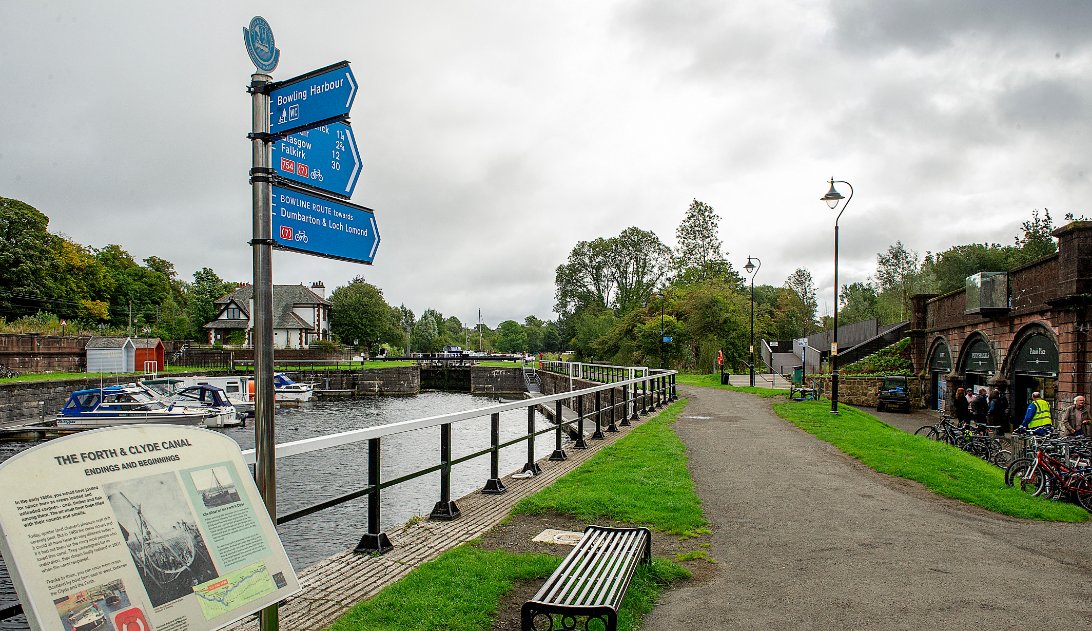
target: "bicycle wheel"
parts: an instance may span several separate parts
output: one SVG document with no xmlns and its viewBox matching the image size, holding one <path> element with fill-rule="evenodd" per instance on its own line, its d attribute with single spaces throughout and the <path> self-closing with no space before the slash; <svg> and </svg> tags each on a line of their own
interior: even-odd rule
<svg viewBox="0 0 1092 631">
<path fill-rule="evenodd" d="M 1079 504 L 1088 511 L 1092 513 L 1092 480 L 1085 474 L 1075 474 L 1076 477 L 1073 481 L 1071 488 Z"/>
<path fill-rule="evenodd" d="M 1005 473 L 1005 484 L 1010 487 L 1014 485 L 1013 481 L 1016 477 L 1024 472 L 1031 465 L 1032 461 L 1030 458 L 1022 457 L 1012 461 L 1007 465 Z"/>
<path fill-rule="evenodd" d="M 915 435 L 923 436 L 929 439 L 934 440 L 939 440 L 939 435 L 935 427 L 931 425 L 926 425 L 919 428 L 915 431 Z"/>
<path fill-rule="evenodd" d="M 1047 488 L 1046 478 L 1041 469 L 1035 466 L 1035 461 L 1028 459 L 1020 459 L 1010 465 L 1006 472 L 1006 482 L 1011 486 L 1032 496 L 1042 495 Z"/>
<path fill-rule="evenodd" d="M 1013 455 L 1008 449 L 1000 449 L 993 452 L 989 461 L 998 467 L 1005 468 L 1013 461 Z"/>
</svg>

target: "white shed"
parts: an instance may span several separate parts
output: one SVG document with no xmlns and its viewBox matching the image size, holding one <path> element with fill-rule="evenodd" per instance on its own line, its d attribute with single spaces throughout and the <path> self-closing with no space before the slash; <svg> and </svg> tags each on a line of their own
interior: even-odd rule
<svg viewBox="0 0 1092 631">
<path fill-rule="evenodd" d="M 135 344 L 131 338 L 92 337 L 86 345 L 87 373 L 130 373 L 135 371 Z"/>
</svg>

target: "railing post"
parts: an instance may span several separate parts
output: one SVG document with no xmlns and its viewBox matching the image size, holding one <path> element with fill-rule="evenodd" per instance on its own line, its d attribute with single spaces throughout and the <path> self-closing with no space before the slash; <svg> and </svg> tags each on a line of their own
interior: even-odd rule
<svg viewBox="0 0 1092 631">
<path fill-rule="evenodd" d="M 483 494 L 502 494 L 507 490 L 500 479 L 499 473 L 500 413 L 493 413 L 491 416 L 491 433 L 490 478 L 486 483 L 482 491 Z"/>
<path fill-rule="evenodd" d="M 648 390 L 649 386 L 648 381 L 648 374 L 646 373 L 643 380 L 641 382 L 641 415 L 647 416 L 649 412 L 648 405 L 649 401 L 648 396 Z"/>
<path fill-rule="evenodd" d="M 671 400 L 674 401 L 678 400 L 677 390 L 676 373 L 672 373 L 670 377 L 671 389 Z"/>
<path fill-rule="evenodd" d="M 602 430 L 602 415 L 601 394 L 601 390 L 596 390 L 594 398 L 595 412 L 595 430 L 591 438 L 598 440 L 606 438 Z"/>
<path fill-rule="evenodd" d="M 630 405 L 629 392 L 630 390 L 629 385 L 622 385 L 622 420 L 620 424 L 623 426 L 630 426 Z"/>
<path fill-rule="evenodd" d="M 522 470 L 523 473 L 530 473 L 533 475 L 537 475 L 541 473 L 541 468 L 537 463 L 535 457 L 535 406 L 528 406 L 527 411 L 528 442 L 527 451 L 527 461 Z"/>
<path fill-rule="evenodd" d="M 562 402 L 560 399 L 555 402 L 554 421 L 555 419 L 555 449 L 549 458 L 550 461 L 563 461 L 567 459 L 567 455 L 562 446 L 563 417 L 562 414 Z"/>
<path fill-rule="evenodd" d="M 615 421 L 616 413 L 616 388 L 612 386 L 609 391 L 609 407 L 610 411 L 609 418 L 609 423 L 607 429 L 608 432 L 619 432 Z"/>
<path fill-rule="evenodd" d="M 588 445 L 585 441 L 584 434 L 584 398 L 581 394 L 577 399 L 578 429 L 578 436 L 574 445 L 574 449 L 588 449 Z"/>
<path fill-rule="evenodd" d="M 381 531 L 380 522 L 380 494 L 381 474 L 380 467 L 381 461 L 380 438 L 373 438 L 368 440 L 368 484 L 371 489 L 368 499 L 368 531 L 361 539 L 353 552 L 361 553 L 382 554 L 394 548 L 386 534 Z"/>
<path fill-rule="evenodd" d="M 454 501 L 451 500 L 451 487 L 450 483 L 451 465 L 451 434 L 452 428 L 450 423 L 441 425 L 441 489 L 441 499 L 434 507 L 430 515 L 430 519 L 449 521 L 459 517 L 461 513 Z"/>
</svg>

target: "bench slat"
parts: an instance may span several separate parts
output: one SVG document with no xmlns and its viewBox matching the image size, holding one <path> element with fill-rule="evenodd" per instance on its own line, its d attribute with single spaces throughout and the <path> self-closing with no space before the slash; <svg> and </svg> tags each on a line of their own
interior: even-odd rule
<svg viewBox="0 0 1092 631">
<path fill-rule="evenodd" d="M 646 528 L 616 528 L 591 525 L 587 527 L 579 543 L 565 558 L 532 599 L 524 604 L 521 615 L 524 629 L 530 629 L 535 617 L 541 615 L 589 616 L 602 619 L 610 630 L 615 628 L 618 610 L 634 575 L 638 563 L 651 561 L 651 532 Z"/>
</svg>

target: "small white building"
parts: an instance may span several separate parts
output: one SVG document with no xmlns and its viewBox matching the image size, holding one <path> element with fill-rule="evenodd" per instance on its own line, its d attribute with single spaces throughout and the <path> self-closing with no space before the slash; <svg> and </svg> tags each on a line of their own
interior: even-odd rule
<svg viewBox="0 0 1092 631">
<path fill-rule="evenodd" d="M 88 341 L 85 348 L 87 360 L 87 373 L 130 373 L 135 372 L 135 364 L 136 346 L 131 338 L 92 337 Z"/>
<path fill-rule="evenodd" d="M 324 298 L 325 288 L 323 282 L 314 282 L 309 289 L 303 285 L 273 285 L 273 344 L 275 348 L 307 348 L 313 340 L 329 340 L 329 318 L 330 302 Z M 217 319 L 204 325 L 209 332 L 209 344 L 228 343 L 233 331 L 245 331 L 245 345 L 253 345 L 253 285 L 244 285 L 214 302 L 218 309 Z"/>
</svg>

